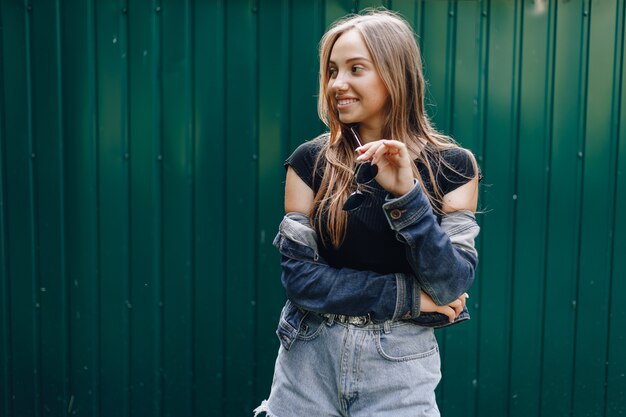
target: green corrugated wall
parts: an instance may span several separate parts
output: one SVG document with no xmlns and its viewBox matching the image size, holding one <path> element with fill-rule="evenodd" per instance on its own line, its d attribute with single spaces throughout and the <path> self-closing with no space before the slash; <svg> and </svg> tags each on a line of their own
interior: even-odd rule
<svg viewBox="0 0 626 417">
<path fill-rule="evenodd" d="M 625 5 L 623 0 L 394 0 L 388 1 L 314 0 L 0 0 L 0 417 L 78 416 L 129 417 L 246 416 L 268 394 L 278 342 L 273 332 L 283 300 L 277 252 L 271 244 L 282 214 L 283 160 L 298 144 L 324 129 L 316 117 L 317 43 L 328 24 L 348 12 L 382 4 L 400 12 L 414 25 L 422 46 L 429 83 L 428 110 L 437 126 L 474 151 L 485 175 L 481 191 L 480 268 L 470 297 L 472 321 L 438 333 L 442 352 L 444 379 L 437 392 L 443 417 L 622 416 L 626 414 L 626 131 Z"/>
</svg>

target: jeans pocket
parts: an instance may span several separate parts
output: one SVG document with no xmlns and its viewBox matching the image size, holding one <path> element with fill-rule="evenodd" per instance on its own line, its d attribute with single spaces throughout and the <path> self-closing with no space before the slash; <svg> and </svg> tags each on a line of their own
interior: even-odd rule
<svg viewBox="0 0 626 417">
<path fill-rule="evenodd" d="M 392 327 L 390 332 L 377 331 L 375 335 L 378 353 L 386 360 L 397 362 L 407 361 L 425 358 L 438 354 L 438 346 L 433 329 L 406 323 L 402 325 Z"/>
<path fill-rule="evenodd" d="M 326 326 L 324 326 L 325 320 L 321 318 L 318 314 L 308 312 L 305 317 L 301 324 L 296 337 L 299 340 L 305 341 L 309 341 L 313 340 L 319 336 Z"/>
</svg>

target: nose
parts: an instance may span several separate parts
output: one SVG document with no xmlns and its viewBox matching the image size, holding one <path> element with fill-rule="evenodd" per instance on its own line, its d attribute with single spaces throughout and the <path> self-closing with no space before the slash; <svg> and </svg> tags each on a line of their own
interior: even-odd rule
<svg viewBox="0 0 626 417">
<path fill-rule="evenodd" d="M 331 84 L 331 88 L 335 91 L 346 91 L 348 87 L 348 85 L 344 78 L 340 75 L 342 74 L 337 74 L 336 78 L 333 79 Z"/>
</svg>

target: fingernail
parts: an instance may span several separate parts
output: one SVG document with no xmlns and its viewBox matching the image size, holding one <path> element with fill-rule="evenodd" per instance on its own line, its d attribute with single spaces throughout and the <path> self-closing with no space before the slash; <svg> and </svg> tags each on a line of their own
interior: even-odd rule
<svg viewBox="0 0 626 417">
<path fill-rule="evenodd" d="M 469 299 L 469 294 L 468 293 L 464 293 L 466 299 Z"/>
</svg>

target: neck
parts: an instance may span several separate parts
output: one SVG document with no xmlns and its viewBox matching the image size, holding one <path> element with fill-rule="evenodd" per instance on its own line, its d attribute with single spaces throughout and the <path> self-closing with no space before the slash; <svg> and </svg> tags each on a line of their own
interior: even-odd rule
<svg viewBox="0 0 626 417">
<path fill-rule="evenodd" d="M 380 128 L 374 128 L 362 125 L 359 128 L 359 134 L 363 143 L 368 143 L 377 140 L 382 139 L 382 133 Z"/>
</svg>

